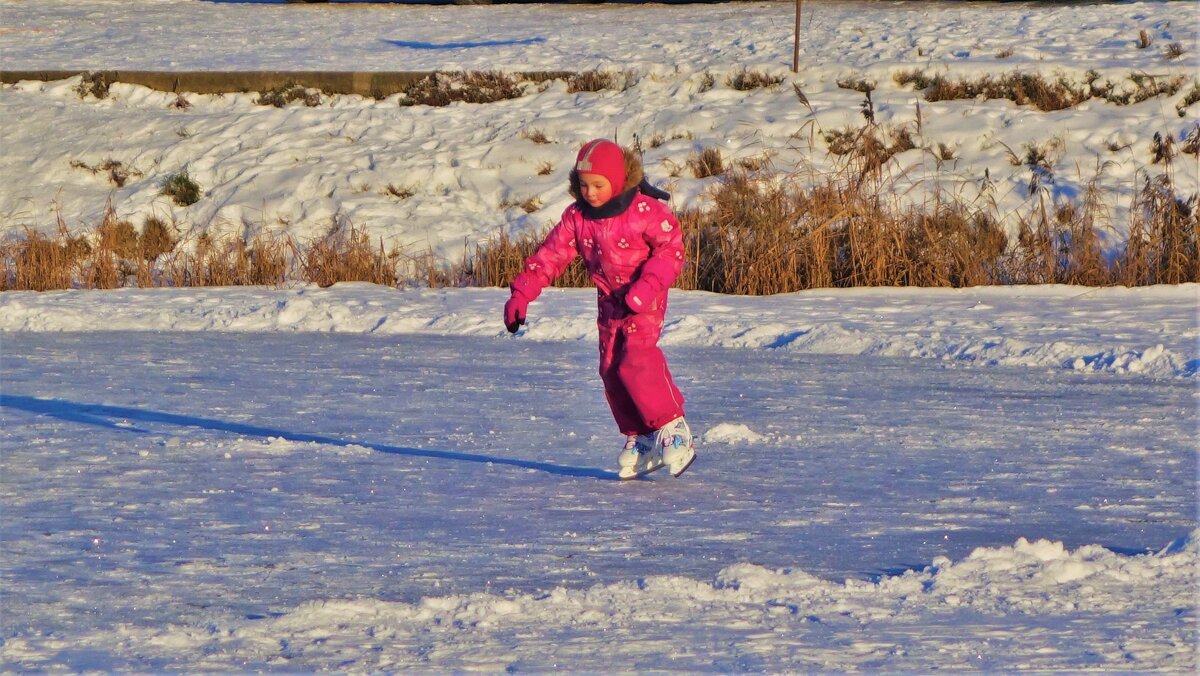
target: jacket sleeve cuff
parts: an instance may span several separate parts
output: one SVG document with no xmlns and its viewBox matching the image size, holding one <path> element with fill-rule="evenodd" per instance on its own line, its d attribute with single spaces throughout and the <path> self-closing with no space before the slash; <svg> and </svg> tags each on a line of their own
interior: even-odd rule
<svg viewBox="0 0 1200 676">
<path fill-rule="evenodd" d="M 510 285 L 510 289 L 513 295 L 519 295 L 527 301 L 533 301 L 540 295 L 541 289 L 535 284 L 531 284 L 520 276 L 517 276 Z"/>
<path fill-rule="evenodd" d="M 625 295 L 625 304 L 632 311 L 636 313 L 640 313 L 651 307 L 655 298 L 658 294 L 659 290 L 654 282 L 657 281 L 652 277 L 643 277 L 631 285 L 628 291 Z"/>
</svg>

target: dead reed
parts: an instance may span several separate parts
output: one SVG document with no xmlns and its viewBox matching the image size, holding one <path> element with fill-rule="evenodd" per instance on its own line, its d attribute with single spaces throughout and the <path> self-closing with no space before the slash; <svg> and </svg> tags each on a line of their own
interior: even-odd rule
<svg viewBox="0 0 1200 676">
<path fill-rule="evenodd" d="M 696 178 L 705 178 L 721 175 L 725 170 L 725 163 L 719 148 L 715 147 L 706 147 L 689 157 L 687 164 Z"/>
<path fill-rule="evenodd" d="M 82 74 L 80 83 L 76 85 L 74 89 L 78 96 L 82 99 L 90 95 L 97 99 L 104 99 L 108 97 L 113 82 L 105 72 L 89 71 Z"/>
<path fill-rule="evenodd" d="M 1031 105 L 1042 111 L 1064 110 L 1092 98 L 1099 98 L 1118 105 L 1130 105 L 1161 95 L 1174 95 L 1184 85 L 1186 78 L 1182 76 L 1159 78 L 1141 73 L 1131 73 L 1126 84 L 1106 80 L 1101 83 L 1099 73 L 1091 71 L 1083 82 L 1072 81 L 1068 76 L 1061 74 L 1051 80 L 1039 73 L 1012 72 L 998 76 L 986 75 L 973 80 L 962 78 L 952 79 L 941 74 L 930 75 L 921 70 L 905 70 L 894 73 L 894 80 L 902 86 L 911 84 L 916 90 L 923 90 L 925 100 L 930 102 L 950 100 L 982 98 L 1011 100 L 1019 105 Z"/>
<path fill-rule="evenodd" d="M 163 182 L 161 194 L 168 196 L 179 206 L 189 206 L 200 200 L 203 195 L 203 191 L 197 182 L 190 176 L 186 170 L 181 170 L 166 177 Z"/>
<path fill-rule="evenodd" d="M 141 172 L 126 166 L 120 161 L 111 159 L 111 158 L 95 165 L 90 165 L 76 159 L 70 162 L 70 167 L 86 170 L 94 175 L 102 173 L 106 174 L 111 184 L 115 187 L 124 187 L 129 178 L 143 176 Z"/>
<path fill-rule="evenodd" d="M 536 144 L 549 144 L 554 142 L 542 131 L 535 128 L 529 128 L 522 131 L 520 135 L 524 138 Z"/>
<path fill-rule="evenodd" d="M 278 108 L 282 108 L 294 101 L 299 101 L 308 107 L 318 107 L 321 102 L 321 91 L 317 89 L 307 88 L 293 81 L 289 81 L 278 87 L 263 92 L 255 102 L 260 105 L 268 105 Z"/>
<path fill-rule="evenodd" d="M 448 277 L 456 281 L 456 285 L 483 286 L 507 286 L 516 275 L 523 271 L 525 259 L 534 252 L 549 229 L 539 232 L 525 232 L 513 236 L 502 230 L 484 243 L 476 246 L 474 252 L 464 257 L 461 263 L 451 265 Z M 581 260 L 576 258 L 554 285 L 561 287 L 584 287 L 591 283 Z"/>
<path fill-rule="evenodd" d="M 338 282 L 359 281 L 388 286 L 396 286 L 399 280 L 398 267 L 404 255 L 397 247 L 387 250 L 381 238 L 376 249 L 367 232 L 350 223 L 336 220 L 328 234 L 309 243 L 306 248 L 301 249 L 289 240 L 289 245 L 299 263 L 301 275 L 304 280 L 326 287 Z"/>
<path fill-rule="evenodd" d="M 1128 241 L 1115 266 L 1119 283 L 1130 286 L 1200 282 L 1200 211 L 1197 195 L 1183 196 L 1178 194 L 1167 172 L 1154 177 L 1146 176 L 1135 200 Z"/>
<path fill-rule="evenodd" d="M 625 90 L 637 83 L 638 77 L 636 71 L 631 70 L 620 73 L 610 71 L 590 70 L 572 74 L 566 78 L 567 93 L 592 92 L 592 93 L 606 90 Z"/>
<path fill-rule="evenodd" d="M 1174 182 L 1172 164 L 1200 146 L 1200 124 L 1182 141 L 1158 133 L 1151 148 L 1155 175 L 1141 175 L 1124 249 L 1104 254 L 1102 243 L 1114 224 L 1100 186 L 1101 165 L 1077 201 L 1053 201 L 1040 184 L 1051 181 L 1062 147 L 1059 139 L 1025 145 L 1020 153 L 1009 150 L 1011 163 L 1031 170 L 1030 199 L 1020 213 L 1001 215 L 995 203 L 983 198 L 971 202 L 935 191 L 920 204 L 901 202 L 884 168 L 894 154 L 915 147 L 907 126 L 869 125 L 833 132 L 825 138 L 839 164 L 836 170 L 801 181 L 758 173 L 758 162 L 733 161 L 728 167 L 715 148 L 707 150 L 706 170 L 694 173 L 718 177 L 711 188 L 709 209 L 685 209 L 680 215 L 688 262 L 676 286 L 722 293 L 760 295 L 827 287 L 878 286 L 955 287 L 1000 284 L 1150 285 L 1200 282 L 1200 196 L 1180 193 Z M 203 233 L 180 241 L 177 228 L 157 218 L 146 219 L 138 230 L 130 221 L 118 218 L 110 206 L 96 227 L 72 234 L 60 218 L 54 236 L 26 229 L 23 236 L 0 242 L 0 290 L 179 286 L 276 285 L 295 279 L 326 286 L 346 280 L 394 286 L 412 278 L 430 286 L 506 286 L 541 241 L 546 232 L 500 233 L 450 262 L 429 252 L 415 258 L 343 219 L 335 219 L 325 235 L 302 243 L 283 233 L 224 237 Z M 590 279 L 577 259 L 557 282 L 559 286 L 588 286 Z M 531 198 L 503 204 L 535 212 L 541 203 Z"/>
<path fill-rule="evenodd" d="M 784 81 L 785 77 L 770 74 L 765 72 L 743 69 L 727 77 L 726 84 L 731 88 L 738 91 L 750 91 L 755 89 L 776 87 Z"/>
<path fill-rule="evenodd" d="M 421 79 L 409 86 L 400 99 L 400 106 L 418 105 L 445 106 L 455 102 L 476 103 L 489 103 L 516 98 L 524 94 L 522 83 L 511 75 L 497 71 L 473 71 L 469 72 L 457 72 L 435 73 Z"/>
<path fill-rule="evenodd" d="M 1052 205 L 1038 192 L 1025 213 L 1018 215 L 1017 236 L 1011 239 L 993 207 L 936 194 L 921 205 L 902 205 L 887 196 L 894 192 L 862 170 L 871 161 L 860 158 L 814 187 L 801 189 L 785 181 L 757 178 L 745 170 L 726 171 L 713 191 L 711 209 L 688 209 L 680 214 L 688 263 L 676 284 L 678 288 L 747 295 L 776 294 L 823 287 L 884 286 L 956 287 L 1002 284 L 1138 285 L 1200 281 L 1196 195 L 1185 198 L 1176 194 L 1168 173 L 1148 180 L 1139 195 L 1128 247 L 1112 261 L 1102 253 L 1101 238 L 1111 220 L 1099 186 L 1100 169 L 1078 202 Z M 458 281 L 485 286 L 506 286 L 523 264 L 545 233 L 500 234 L 479 248 L 459 269 Z M 587 276 L 577 260 L 557 284 L 561 286 L 589 286 Z"/>
</svg>

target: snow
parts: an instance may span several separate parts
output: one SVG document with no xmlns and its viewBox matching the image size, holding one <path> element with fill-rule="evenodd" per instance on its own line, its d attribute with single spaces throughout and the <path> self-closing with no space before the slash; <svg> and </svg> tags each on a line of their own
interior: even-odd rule
<svg viewBox="0 0 1200 676">
<path fill-rule="evenodd" d="M 610 70 L 634 83 L 625 90 L 570 94 L 561 80 L 501 104 L 401 107 L 397 95 L 378 101 L 355 96 L 326 96 L 316 108 L 258 106 L 258 94 L 183 95 L 190 107 L 175 109 L 176 94 L 116 83 L 107 99 L 79 98 L 72 81 L 21 83 L 1 89 L 0 231 L 56 230 L 59 216 L 72 231 L 98 224 L 108 206 L 136 225 L 155 215 L 188 231 L 228 234 L 285 233 L 303 241 L 324 234 L 334 222 L 349 222 L 414 255 L 433 253 L 452 259 L 499 232 L 543 229 L 570 202 L 565 189 L 570 160 L 584 140 L 612 134 L 625 144 L 641 138 L 650 179 L 673 193 L 675 208 L 702 207 L 715 180 L 694 178 L 686 168 L 689 157 L 705 148 L 718 148 L 727 162 L 767 160 L 767 172 L 801 185 L 819 183 L 838 166 L 821 134 L 863 125 L 863 94 L 837 86 L 845 78 L 871 79 L 876 122 L 909 130 L 918 147 L 894 157 L 888 180 L 897 201 L 917 205 L 948 199 L 986 206 L 1011 226 L 1045 201 L 1078 201 L 1095 180 L 1113 220 L 1100 226 L 1109 252 L 1124 242 L 1131 199 L 1147 179 L 1168 171 L 1153 161 L 1152 136 L 1158 132 L 1182 143 L 1200 114 L 1181 103 L 1196 81 L 1200 8 L 1196 3 L 806 3 L 801 70 L 790 73 L 794 5 L 788 2 L 687 5 L 416 7 L 392 3 L 319 6 L 162 0 L 132 3 L 97 0 L 27 3 L 1 1 L 0 61 L 9 69 L 92 68 L 190 70 Z M 1030 72 L 1082 82 L 1088 70 L 1130 89 L 1132 75 L 1185 79 L 1181 91 L 1125 107 L 1093 100 L 1064 111 L 1046 112 L 1000 100 L 925 102 L 920 93 L 892 81 L 895 72 L 915 68 L 957 77 Z M 166 177 L 185 169 L 206 195 L 191 207 L 179 207 L 159 193 Z M 1200 193 L 1200 160 L 1181 154 L 1169 169 L 1181 195 Z M 744 69 L 788 78 L 778 87 L 740 92 L 726 81 Z M 1030 144 L 1044 150 L 1052 169 L 1031 195 L 1031 170 L 1019 161 Z M 111 161 L 135 172 L 121 188 L 88 169 Z M 1185 51 L 1181 58 L 1165 60 L 1166 45 L 1178 42 Z M 514 206 L 533 198 L 543 205 L 531 215 Z M 1154 42 L 1144 50 L 1135 45 L 1143 29 Z M 935 159 L 940 144 L 953 152 L 954 160 Z M 541 145 L 526 138 L 535 131 L 552 141 Z M 812 109 L 800 104 L 793 87 L 802 89 Z"/>
<path fill-rule="evenodd" d="M 1136 288 L 1093 288 L 1058 285 L 935 289 L 826 289 L 767 297 L 739 297 L 697 292 L 673 292 L 662 345 L 770 349 L 809 354 L 890 356 L 1113 373 L 1138 373 L 1159 377 L 1194 377 L 1200 370 L 1196 308 L 1200 297 L 1198 284 Z M 391 289 L 358 283 L 343 283 L 324 289 L 309 285 L 286 289 L 128 289 L 111 291 L 11 292 L 0 295 L 0 332 L 70 332 L 91 330 L 98 326 L 117 331 L 327 332 L 495 337 L 505 333 L 495 314 L 508 295 L 499 289 Z M 595 341 L 594 291 L 587 289 L 548 289 L 533 307 L 524 337 L 541 341 Z M 724 430 L 743 439 L 755 440 L 744 431 Z"/>
<path fill-rule="evenodd" d="M 834 672 L 1196 670 L 1200 531 L 1196 516 L 1200 286 L 827 289 L 756 298 L 674 291 L 662 341 L 700 440 L 697 463 L 680 479 L 614 480 L 619 446 L 595 372 L 594 291 L 549 289 L 531 307 L 528 327 L 511 337 L 498 319 L 504 290 L 285 286 L 0 293 L 0 671 Z M 694 146 L 718 142 L 737 156 L 773 149 L 782 168 L 811 154 L 788 151 L 790 135 L 811 119 L 835 126 L 854 121 L 861 96 L 835 87 L 843 74 L 877 75 L 880 118 L 908 117 L 914 95 L 890 84 L 889 70 L 921 61 L 951 72 L 995 72 L 996 67 L 1185 73 L 1196 53 L 1196 3 L 805 3 L 806 25 L 825 42 L 805 44 L 803 86 L 817 112 L 809 114 L 790 91 L 694 91 L 701 74 L 754 66 L 785 71 L 790 57 L 790 3 L 680 6 L 310 7 L 224 2 L 66 0 L 54 3 L 0 2 L 0 58 L 7 68 L 398 68 L 549 68 L 607 65 L 648 75 L 627 92 L 568 96 L 560 85 L 505 104 L 426 109 L 338 96 L 317 108 L 256 108 L 252 96 L 198 97 L 183 112 L 166 107 L 174 97 L 120 84 L 108 100 L 77 99 L 68 81 L 0 89 L 0 227 L 53 226 L 55 203 L 72 229 L 91 223 L 108 197 L 121 214 L 171 213 L 183 223 L 234 230 L 324 228 L 335 211 L 394 240 L 449 251 L 497 229 L 539 226 L 561 207 L 564 156 L 597 129 L 693 134 L 665 144 L 651 162 L 681 161 Z M 1141 146 L 1149 129 L 1186 130 L 1168 98 L 1120 108 L 1094 103 L 1053 115 L 988 101 L 922 105 L 925 125 L 962 146 L 957 180 L 983 173 L 1020 183 L 993 140 L 1012 146 L 1070 131 L 1062 166 L 1090 163 L 1113 135 L 1137 142 L 1112 170 L 1111 194 L 1128 196 L 1138 172 L 1155 171 Z M 186 165 L 211 193 L 188 211 L 155 197 L 159 175 Z M 144 172 L 120 190 L 68 164 L 112 157 Z M 499 199 L 543 193 L 546 215 L 501 214 Z M 405 202 L 386 201 L 374 188 L 413 180 L 425 187 Z M 673 179 L 677 207 L 700 199 L 705 181 Z M 1164 63 L 1157 48 L 1180 40 L 1186 60 Z M 547 149 L 519 137 L 532 126 L 558 141 Z M 1154 32 L 1156 50 L 1131 48 L 1141 27 Z M 1190 159 L 1174 166 L 1179 184 L 1197 181 Z M 543 178 L 531 169 L 545 160 L 558 168 Z M 1064 170 L 1054 189 L 1079 187 Z"/>
<path fill-rule="evenodd" d="M 1103 669 L 1196 668 L 1196 442 L 1197 287 L 822 291 L 757 299 L 674 292 L 665 344 L 700 441 L 698 462 L 684 477 L 617 483 L 613 467 L 619 446 L 595 374 L 591 292 L 551 289 L 532 305 L 528 328 L 510 338 L 497 317 L 504 295 L 499 289 L 399 290 L 350 283 L 331 287 L 15 292 L 0 295 L 3 542 L 3 664 L 17 670 L 676 670 L 691 671 Z M 746 335 L 765 316 L 773 332 Z"/>
</svg>

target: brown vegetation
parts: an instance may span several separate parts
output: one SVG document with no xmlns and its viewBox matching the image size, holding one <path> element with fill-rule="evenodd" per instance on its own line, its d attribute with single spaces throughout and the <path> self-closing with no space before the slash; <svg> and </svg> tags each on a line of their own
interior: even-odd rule
<svg viewBox="0 0 1200 676">
<path fill-rule="evenodd" d="M 1103 165 L 1076 202 L 1055 202 L 1042 187 L 1053 180 L 1063 142 L 1056 138 L 1009 151 L 1011 163 L 1030 169 L 1029 201 L 1020 214 L 1001 214 L 986 192 L 972 201 L 934 191 L 923 203 L 901 202 L 884 169 L 895 154 L 915 147 L 910 125 L 865 124 L 862 128 L 827 131 L 825 140 L 840 166 L 833 172 L 799 181 L 756 173 L 769 158 L 744 158 L 727 164 L 717 148 L 704 148 L 687 162 L 697 177 L 716 176 L 708 209 L 686 209 L 680 215 L 688 261 L 678 287 L 737 294 L 772 294 L 820 287 L 897 286 L 953 287 L 995 284 L 1143 285 L 1200 281 L 1200 205 L 1196 194 L 1180 194 L 1174 184 L 1172 163 L 1200 148 L 1200 123 L 1182 141 L 1160 132 L 1149 147 L 1156 173 L 1140 175 L 1125 247 L 1104 255 L 1101 238 L 1111 230 L 1110 208 L 1099 188 Z M 546 233 L 500 234 L 464 253 L 460 261 L 439 260 L 432 252 L 415 257 L 338 218 L 324 236 L 302 243 L 285 234 L 222 236 L 205 233 L 179 241 L 177 229 L 157 218 L 147 218 L 139 229 L 109 208 L 100 223 L 84 233 L 70 233 L 60 218 L 55 236 L 31 230 L 0 243 L 0 290 L 174 286 L 271 285 L 297 280 L 327 286 L 345 280 L 393 286 L 414 278 L 432 286 L 506 286 Z M 558 286 L 586 286 L 591 282 L 578 260 L 558 282 Z M 536 196 L 503 202 L 532 214 L 542 206 Z M 939 144 L 926 149 L 942 160 L 954 159 L 954 150 Z M 402 200 L 410 190 L 389 184 L 384 191 Z M 112 171 L 106 163 L 95 171 Z"/>
<path fill-rule="evenodd" d="M 455 102 L 476 103 L 489 103 L 516 98 L 524 95 L 524 89 L 520 81 L 508 74 L 496 71 L 434 73 L 408 86 L 399 103 L 404 106 L 414 105 L 445 106 Z"/>
<path fill-rule="evenodd" d="M 267 105 L 282 108 L 294 101 L 299 101 L 308 107 L 315 107 L 321 105 L 321 90 L 303 87 L 292 80 L 280 86 L 263 92 L 256 102 L 260 105 Z"/>
<path fill-rule="evenodd" d="M 748 91 L 756 89 L 773 87 L 777 86 L 783 82 L 785 78 L 758 71 L 751 71 L 743 69 L 729 77 L 726 82 L 728 86 L 739 91 Z"/>
<path fill-rule="evenodd" d="M 955 79 L 939 74 L 930 75 L 920 70 L 906 70 L 895 73 L 894 80 L 901 85 L 912 85 L 919 90 L 923 90 L 925 100 L 929 102 L 978 98 L 1011 100 L 1019 105 L 1031 105 L 1043 111 L 1064 110 L 1092 98 L 1099 98 L 1118 105 L 1130 105 L 1161 95 L 1174 95 L 1186 82 L 1183 76 L 1160 78 L 1138 73 L 1131 74 L 1129 78 L 1132 87 L 1122 87 L 1108 79 L 1101 83 L 1099 74 L 1090 71 L 1085 81 L 1076 83 L 1063 74 L 1052 80 L 1038 73 L 1013 72 L 998 76 L 987 75 L 971 80 L 961 78 Z"/>
<path fill-rule="evenodd" d="M 955 287 L 1000 284 L 1136 285 L 1200 281 L 1198 198 L 1177 196 L 1167 174 L 1147 181 L 1138 198 L 1128 246 L 1112 261 L 1101 253 L 1100 238 L 1109 218 L 1095 179 L 1078 204 L 1049 205 L 1041 194 L 1019 218 L 1018 237 L 1011 241 L 992 208 L 936 195 L 924 205 L 902 206 L 888 200 L 877 179 L 862 181 L 864 159 L 859 159 L 839 174 L 809 189 L 797 189 L 785 182 L 755 179 L 745 171 L 728 172 L 714 191 L 712 209 L 681 212 L 688 263 L 677 283 L 678 288 L 751 295 L 771 294 L 826 287 L 883 286 Z M 506 286 L 545 233 L 500 236 L 482 246 L 457 269 L 456 279 L 483 286 Z M 558 281 L 560 286 L 588 286 L 588 279 L 578 263 Z"/>
</svg>

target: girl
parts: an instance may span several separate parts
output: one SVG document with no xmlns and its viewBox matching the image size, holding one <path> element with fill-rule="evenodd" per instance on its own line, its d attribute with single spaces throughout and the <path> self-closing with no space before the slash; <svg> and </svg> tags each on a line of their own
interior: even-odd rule
<svg viewBox="0 0 1200 676">
<path fill-rule="evenodd" d="M 525 260 L 524 269 L 511 283 L 511 296 L 503 308 L 506 328 L 514 334 L 526 320 L 528 304 L 559 276 L 577 255 L 582 255 L 587 270 L 598 291 L 599 371 L 612 414 L 626 441 L 618 459 L 619 475 L 623 480 L 641 476 L 665 466 L 678 478 L 696 458 L 690 430 L 684 418 L 684 398 L 673 381 L 663 354 L 657 344 L 664 322 L 668 291 L 684 264 L 682 235 L 676 218 L 662 201 L 670 197 L 644 180 L 640 157 L 610 141 L 599 139 L 587 142 L 579 152 L 570 175 L 569 192 L 575 199 L 536 251 Z"/>
</svg>

